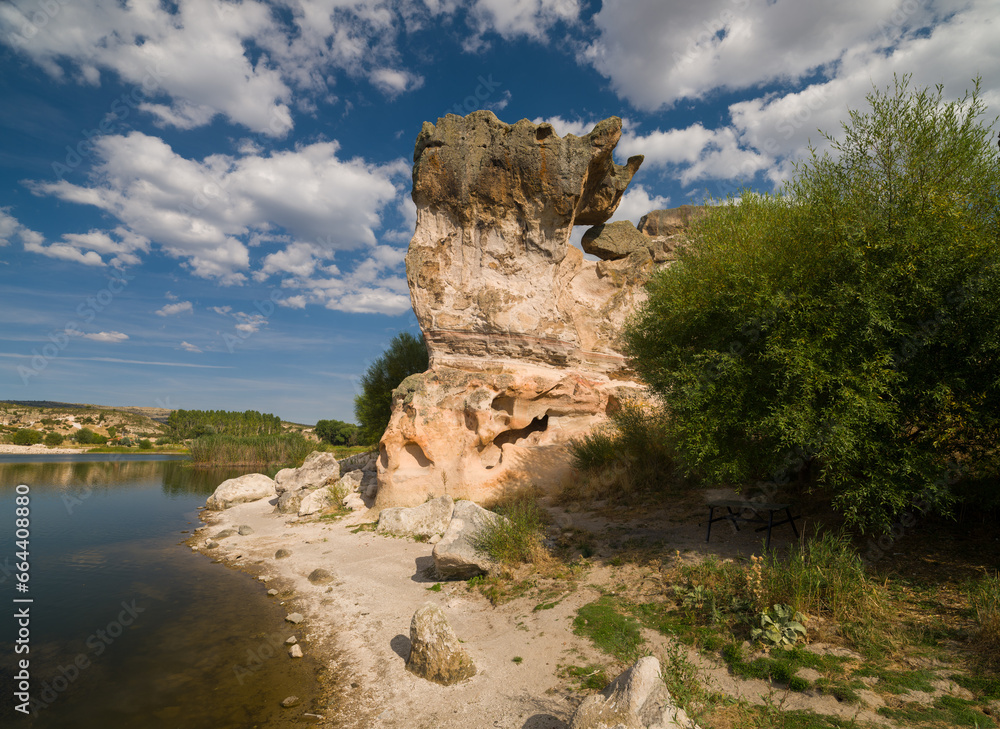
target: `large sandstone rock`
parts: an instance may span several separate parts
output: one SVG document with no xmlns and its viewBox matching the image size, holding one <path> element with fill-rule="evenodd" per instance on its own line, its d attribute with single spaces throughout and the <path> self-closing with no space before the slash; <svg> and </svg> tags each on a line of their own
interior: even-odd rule
<svg viewBox="0 0 1000 729">
<path fill-rule="evenodd" d="M 440 608 L 431 603 L 427 603 L 415 612 L 411 621 L 410 630 L 411 651 L 406 663 L 407 670 L 425 679 L 444 685 L 452 685 L 475 675 L 476 671 L 474 663 L 462 646 Z"/>
<path fill-rule="evenodd" d="M 213 510 L 223 510 L 238 504 L 276 496 L 275 483 L 272 479 L 262 474 L 249 474 L 224 481 L 206 501 L 206 508 Z"/>
<path fill-rule="evenodd" d="M 559 135 L 551 125 L 521 121 L 509 126 L 485 110 L 463 117 L 450 115 L 423 126 L 415 144 L 412 193 L 418 217 L 406 260 L 411 300 L 430 353 L 430 370 L 407 379 L 394 393 L 391 422 L 380 444 L 376 508 L 417 505 L 436 496 L 481 500 L 510 485 L 555 486 L 570 473 L 567 440 L 588 432 L 625 398 L 642 392 L 619 349 L 617 336 L 625 320 L 645 298 L 643 286 L 658 264 L 668 260 L 660 241 L 639 235 L 629 224 L 608 226 L 630 238 L 637 250 L 612 260 L 588 261 L 569 241 L 575 225 L 601 225 L 612 215 L 642 158 L 633 156 L 625 166 L 613 163 L 613 150 L 621 135 L 621 120 L 615 117 L 599 122 L 587 136 Z"/>
<path fill-rule="evenodd" d="M 599 694 L 589 696 L 581 703 L 570 722 L 570 729 L 697 729 L 697 725 L 687 717 L 685 712 L 672 704 L 670 695 L 661 677 L 659 662 L 655 657 L 649 656 L 640 659 L 620 675 Z"/>
<path fill-rule="evenodd" d="M 332 505 L 338 501 L 338 495 L 336 491 L 333 487 L 326 486 L 313 490 L 309 491 L 302 497 L 297 514 L 300 516 L 307 516 L 318 512 Z"/>
<path fill-rule="evenodd" d="M 341 472 L 339 463 L 332 453 L 315 451 L 306 458 L 302 466 L 296 469 L 283 469 L 276 474 L 276 484 L 279 492 L 294 491 L 306 488 L 315 488 L 323 485 L 328 479 L 339 480 Z"/>
<path fill-rule="evenodd" d="M 405 536 L 419 536 L 430 537 L 436 534 L 444 534 L 453 518 L 454 502 L 450 496 L 446 495 L 414 507 L 392 507 L 381 511 L 378 518 L 377 533 Z"/>
<path fill-rule="evenodd" d="M 476 536 L 486 526 L 504 517 L 485 509 L 470 501 L 462 500 L 455 504 L 450 523 L 441 540 L 435 545 L 432 554 L 438 576 L 443 579 L 469 579 L 477 575 L 490 573 L 496 570 L 497 566 L 489 557 L 476 548 Z"/>
<path fill-rule="evenodd" d="M 608 223 L 594 226 L 584 233 L 581 244 L 584 251 L 604 260 L 618 260 L 636 253 L 649 255 L 650 238 L 638 231 L 630 221 L 617 221 L 612 223 Z"/>
<path fill-rule="evenodd" d="M 650 237 L 663 237 L 672 236 L 683 232 L 700 216 L 705 214 L 706 210 L 704 206 L 684 205 L 676 208 L 664 209 L 652 211 L 641 218 L 637 227 L 638 231 Z"/>
</svg>

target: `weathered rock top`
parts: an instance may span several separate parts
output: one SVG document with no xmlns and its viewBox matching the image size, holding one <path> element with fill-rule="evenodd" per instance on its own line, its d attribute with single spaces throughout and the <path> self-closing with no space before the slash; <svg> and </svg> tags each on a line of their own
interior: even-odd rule
<svg viewBox="0 0 1000 729">
<path fill-rule="evenodd" d="M 641 155 L 630 158 L 625 166 L 613 163 L 612 153 L 621 135 L 621 118 L 611 117 L 599 123 L 584 138 L 569 134 L 559 137 L 549 123 L 535 124 L 525 118 L 512 125 L 501 122 L 491 111 L 476 111 L 465 117 L 451 114 L 439 119 L 437 125 L 425 121 L 415 143 L 412 194 L 415 204 L 449 209 L 458 221 L 482 220 L 483 216 L 502 218 L 511 210 L 541 207 L 537 214 L 552 216 L 562 225 L 592 225 L 604 222 L 613 214 L 627 186 L 643 160 Z"/>
</svg>

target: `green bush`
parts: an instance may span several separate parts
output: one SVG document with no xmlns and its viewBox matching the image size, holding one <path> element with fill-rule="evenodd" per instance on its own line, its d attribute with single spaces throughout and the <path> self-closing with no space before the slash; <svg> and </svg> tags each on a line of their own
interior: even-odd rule
<svg viewBox="0 0 1000 729">
<path fill-rule="evenodd" d="M 42 433 L 33 429 L 23 428 L 16 431 L 11 438 L 11 442 L 16 445 L 33 445 L 41 443 L 43 439 Z"/>
<path fill-rule="evenodd" d="M 78 429 L 72 438 L 79 444 L 91 444 L 96 442 L 97 435 L 87 427 Z"/>
<path fill-rule="evenodd" d="M 316 423 L 314 430 L 317 437 L 321 440 L 332 445 L 352 446 L 357 444 L 359 435 L 359 429 L 357 425 L 337 420 L 321 420 Z"/>
<path fill-rule="evenodd" d="M 57 446 L 61 445 L 64 441 L 64 436 L 58 433 L 53 432 L 46 435 L 44 439 L 45 445 L 50 446 Z"/>
<path fill-rule="evenodd" d="M 378 443 L 390 421 L 393 390 L 408 376 L 425 371 L 428 367 L 429 359 L 426 344 L 422 335 L 415 337 L 407 332 L 401 332 L 394 337 L 385 352 L 370 365 L 360 379 L 361 393 L 355 397 L 354 412 L 359 425 L 359 439 L 366 444 Z"/>
<path fill-rule="evenodd" d="M 667 429 L 681 470 L 719 485 L 765 479 L 780 483 L 800 475 L 832 490 L 835 507 L 861 529 L 885 529 L 913 502 L 922 509 L 948 513 L 958 469 L 976 477 L 1000 473 L 1000 261 L 996 255 L 1000 229 L 1000 160 L 977 84 L 962 100 L 944 103 L 941 90 L 910 90 L 906 77 L 886 91 L 869 94 L 869 112 L 851 111 L 842 142 L 830 139 L 833 154 L 811 155 L 780 195 L 747 194 L 719 206 L 694 224 L 677 263 L 653 277 L 646 306 L 628 324 L 624 336 L 632 364 L 668 407 Z"/>
<path fill-rule="evenodd" d="M 138 445 L 139 449 L 152 449 L 153 445 L 152 441 L 144 438 L 139 440 Z"/>
</svg>

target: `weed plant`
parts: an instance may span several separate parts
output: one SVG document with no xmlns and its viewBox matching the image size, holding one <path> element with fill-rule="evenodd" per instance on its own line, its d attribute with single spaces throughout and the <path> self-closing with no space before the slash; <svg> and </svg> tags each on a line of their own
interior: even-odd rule
<svg viewBox="0 0 1000 729">
<path fill-rule="evenodd" d="M 527 491 L 521 491 L 493 504 L 493 510 L 502 517 L 484 525 L 478 532 L 473 541 L 473 547 L 486 554 L 494 561 L 506 567 L 514 567 L 525 563 L 540 564 L 547 561 L 548 555 L 542 544 L 542 532 L 545 521 L 545 513 L 537 504 L 532 494 Z"/>
</svg>

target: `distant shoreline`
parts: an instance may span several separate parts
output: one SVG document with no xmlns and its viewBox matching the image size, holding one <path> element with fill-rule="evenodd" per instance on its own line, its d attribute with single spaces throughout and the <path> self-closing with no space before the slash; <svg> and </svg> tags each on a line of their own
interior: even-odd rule
<svg viewBox="0 0 1000 729">
<path fill-rule="evenodd" d="M 39 444 L 33 445 L 24 445 L 0 444 L 0 454 L 77 454 L 89 452 L 89 448 L 73 448 L 51 447 Z"/>
</svg>

